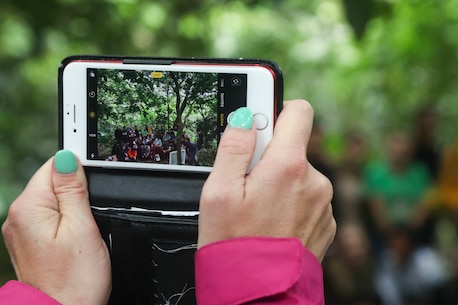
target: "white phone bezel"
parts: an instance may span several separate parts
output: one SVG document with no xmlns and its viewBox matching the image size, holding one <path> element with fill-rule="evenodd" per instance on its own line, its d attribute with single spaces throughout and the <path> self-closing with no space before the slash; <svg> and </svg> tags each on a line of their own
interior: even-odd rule
<svg viewBox="0 0 458 305">
<path fill-rule="evenodd" d="M 109 168 L 142 169 L 173 171 L 210 172 L 213 167 L 185 165 L 174 165 L 138 162 L 115 162 L 96 160 L 91 160 L 87 158 L 87 69 L 92 68 L 130 70 L 146 70 L 191 72 L 240 73 L 247 74 L 247 106 L 256 115 L 261 114 L 267 121 L 267 127 L 257 131 L 256 147 L 250 168 L 260 159 L 268 143 L 273 135 L 273 129 L 276 117 L 275 98 L 275 76 L 273 71 L 268 67 L 250 64 L 190 64 L 182 63 L 174 65 L 126 64 L 121 62 L 89 61 L 78 60 L 71 62 L 64 67 L 62 78 L 62 122 L 63 148 L 70 150 L 76 154 L 84 166 Z"/>
</svg>

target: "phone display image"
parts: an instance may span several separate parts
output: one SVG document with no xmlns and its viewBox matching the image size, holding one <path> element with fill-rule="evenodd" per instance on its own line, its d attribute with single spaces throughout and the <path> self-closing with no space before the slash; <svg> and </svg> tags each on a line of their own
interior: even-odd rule
<svg viewBox="0 0 458 305">
<path fill-rule="evenodd" d="M 248 107 L 253 113 L 257 128 L 256 147 L 251 165 L 261 158 L 263 151 L 273 135 L 273 128 L 277 112 L 281 107 L 281 99 L 276 100 L 277 72 L 269 67 L 256 63 L 230 64 L 199 62 L 176 62 L 168 64 L 144 63 L 117 60 L 109 61 L 95 58 L 84 60 L 75 59 L 68 62 L 62 67 L 60 76 L 61 88 L 62 147 L 73 151 L 80 159 L 84 166 L 114 168 L 209 172 L 213 165 L 219 140 L 227 125 L 227 120 L 231 113 L 240 107 Z"/>
<path fill-rule="evenodd" d="M 228 113 L 245 104 L 246 96 L 246 75 L 186 72 L 88 69 L 88 92 L 87 97 L 88 121 L 88 159 L 114 161 L 155 163 L 175 165 L 212 166 L 215 156 L 220 134 L 224 130 Z M 231 103 L 231 108 L 227 109 L 225 99 L 235 97 L 238 103 Z"/>
</svg>

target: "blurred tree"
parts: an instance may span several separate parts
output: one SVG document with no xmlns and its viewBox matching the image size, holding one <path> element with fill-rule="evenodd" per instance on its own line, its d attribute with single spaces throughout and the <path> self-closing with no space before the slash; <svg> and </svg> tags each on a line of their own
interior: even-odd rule
<svg viewBox="0 0 458 305">
<path fill-rule="evenodd" d="M 374 0 L 342 0 L 345 12 L 349 23 L 352 27 L 355 34 L 358 39 L 362 38 L 366 29 L 367 24 L 373 17 L 374 11 L 373 13 Z"/>
</svg>

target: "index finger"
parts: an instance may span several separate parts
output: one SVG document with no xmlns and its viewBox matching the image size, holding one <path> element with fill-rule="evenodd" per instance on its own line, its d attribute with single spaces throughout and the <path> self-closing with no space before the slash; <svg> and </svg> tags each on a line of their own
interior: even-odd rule
<svg viewBox="0 0 458 305">
<path fill-rule="evenodd" d="M 286 102 L 283 109 L 278 118 L 274 131 L 274 135 L 263 156 L 263 159 L 273 160 L 285 157 L 285 151 L 305 156 L 313 124 L 313 118 L 314 112 L 310 103 L 304 100 L 292 100 Z"/>
</svg>

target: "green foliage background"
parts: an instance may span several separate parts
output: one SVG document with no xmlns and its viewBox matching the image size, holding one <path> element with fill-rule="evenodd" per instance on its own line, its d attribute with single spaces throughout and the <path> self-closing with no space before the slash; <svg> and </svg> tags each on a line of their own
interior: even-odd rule
<svg viewBox="0 0 458 305">
<path fill-rule="evenodd" d="M 37 1 L 17 0 L 2 0 L 0 7 L 0 215 L 4 215 L 9 204 L 21 191 L 32 173 L 57 150 L 57 68 L 61 59 L 71 54 L 102 54 L 158 56 L 235 57 L 256 57 L 272 59 L 280 64 L 285 75 L 285 98 L 305 98 L 311 101 L 329 139 L 329 148 L 333 156 L 338 156 L 340 139 L 344 130 L 358 128 L 364 130 L 375 149 L 379 146 L 382 131 L 391 127 L 409 127 L 411 113 L 425 103 L 436 105 L 441 116 L 440 129 L 440 141 L 446 143 L 455 138 L 458 124 L 454 122 L 458 109 L 455 99 L 458 94 L 457 78 L 458 64 L 458 0 L 256 0 L 240 1 L 218 0 L 48 0 Z M 8 274 L 7 271 L 0 269 L 0 274 Z"/>
</svg>

